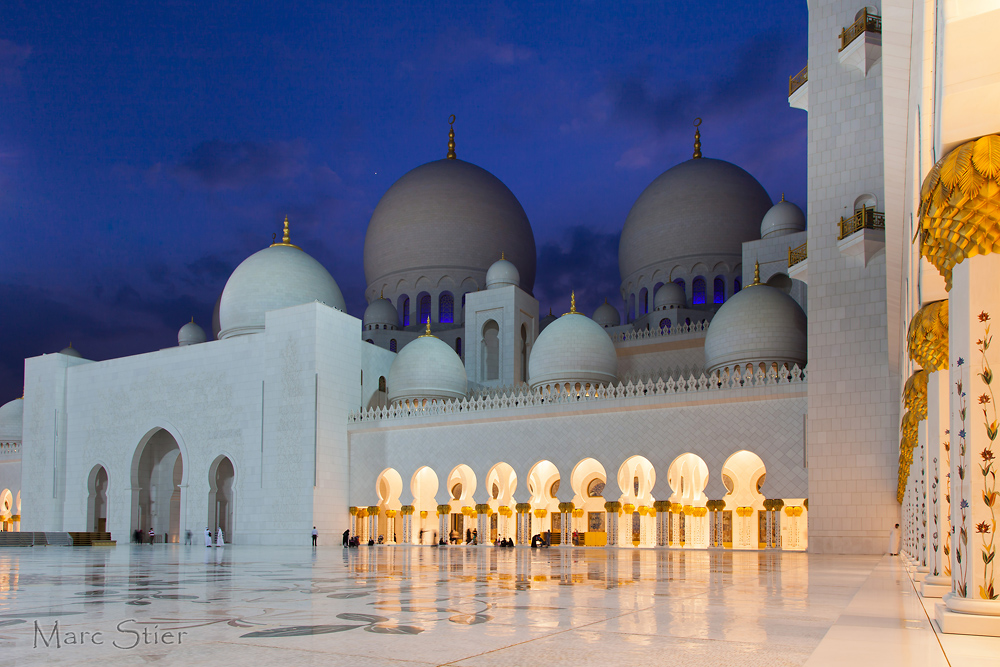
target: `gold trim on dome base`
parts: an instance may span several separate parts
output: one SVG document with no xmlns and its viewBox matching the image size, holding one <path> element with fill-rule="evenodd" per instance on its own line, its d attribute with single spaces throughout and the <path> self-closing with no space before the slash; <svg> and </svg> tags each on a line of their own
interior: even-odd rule
<svg viewBox="0 0 1000 667">
<path fill-rule="evenodd" d="M 947 291 L 951 289 L 953 267 L 965 259 L 1000 251 L 1000 136 L 993 134 L 958 146 L 934 165 L 922 183 L 918 233 L 921 256 L 927 257 L 945 279 Z"/>
<path fill-rule="evenodd" d="M 907 345 L 910 359 L 916 362 L 929 373 L 943 370 L 948 367 L 948 349 L 949 305 L 947 299 L 926 304 L 914 314 L 909 324 L 907 334 Z"/>
</svg>

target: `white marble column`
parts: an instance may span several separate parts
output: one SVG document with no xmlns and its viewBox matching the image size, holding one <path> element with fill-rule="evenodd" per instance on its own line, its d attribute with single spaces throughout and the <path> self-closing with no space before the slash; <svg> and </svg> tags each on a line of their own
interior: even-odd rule
<svg viewBox="0 0 1000 667">
<path fill-rule="evenodd" d="M 1000 636 L 1000 593 L 997 579 L 996 540 L 998 505 L 997 459 L 1000 449 L 997 445 L 998 413 L 995 371 L 1000 370 L 1000 340 L 992 341 L 996 323 L 1000 320 L 1000 253 L 966 258 L 954 267 L 949 300 L 949 325 L 951 400 L 952 569 L 952 591 L 943 596 L 944 605 L 938 605 L 936 618 L 943 632 Z"/>
<path fill-rule="evenodd" d="M 951 588 L 949 475 L 950 469 L 948 422 L 948 373 L 944 371 L 928 373 L 927 410 L 927 429 L 929 474 L 928 529 L 930 552 L 928 575 L 921 584 L 921 594 L 925 597 L 940 597 Z"/>
</svg>

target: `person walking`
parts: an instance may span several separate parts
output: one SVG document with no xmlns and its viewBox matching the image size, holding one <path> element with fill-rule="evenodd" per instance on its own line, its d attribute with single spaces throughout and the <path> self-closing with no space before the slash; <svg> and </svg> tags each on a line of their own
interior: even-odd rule
<svg viewBox="0 0 1000 667">
<path fill-rule="evenodd" d="M 205 546 L 208 548 L 212 547 L 212 535 L 210 529 L 206 526 L 205 533 Z"/>
<path fill-rule="evenodd" d="M 311 532 L 312 540 L 312 546 L 315 547 L 317 546 L 318 532 L 316 526 L 313 526 L 312 533 Z"/>
<path fill-rule="evenodd" d="M 350 533 L 349 529 L 343 532 L 342 539 L 342 543 L 345 548 L 350 546 Z"/>
<path fill-rule="evenodd" d="M 188 528 L 185 533 L 185 545 L 191 545 L 192 543 L 192 531 Z"/>
<path fill-rule="evenodd" d="M 216 542 L 215 547 L 224 547 L 224 536 L 223 531 L 221 527 L 217 528 Z"/>
<path fill-rule="evenodd" d="M 155 534 L 153 528 L 151 527 L 148 532 L 150 546 L 154 543 L 155 538 Z"/>
</svg>

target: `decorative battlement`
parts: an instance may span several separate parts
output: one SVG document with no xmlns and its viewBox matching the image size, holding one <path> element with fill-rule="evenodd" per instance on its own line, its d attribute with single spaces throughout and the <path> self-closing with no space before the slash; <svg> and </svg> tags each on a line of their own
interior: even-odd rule
<svg viewBox="0 0 1000 667">
<path fill-rule="evenodd" d="M 398 404 L 349 413 L 348 424 L 427 416 L 478 413 L 501 410 L 581 403 L 597 403 L 624 399 L 709 393 L 725 390 L 741 390 L 768 386 L 806 384 L 807 372 L 796 365 L 789 369 L 783 368 L 772 369 L 766 372 L 760 369 L 751 371 L 749 364 L 743 374 L 734 374 L 714 372 L 710 375 L 702 374 L 698 377 L 658 379 L 655 383 L 650 379 L 643 383 L 630 381 L 612 386 L 602 385 L 595 386 L 575 384 L 553 385 L 532 389 L 523 386 L 513 391 L 500 390 L 485 392 L 471 398 L 444 401 L 428 400 L 419 405 Z"/>
<path fill-rule="evenodd" d="M 4 443 L 0 443 L 0 456 L 19 455 L 21 447 L 21 443 L 13 442 L 6 442 Z"/>
<path fill-rule="evenodd" d="M 660 329 L 644 329 L 625 332 L 617 332 L 611 335 L 612 341 L 617 344 L 648 340 L 694 333 L 707 332 L 710 322 L 704 322 L 694 322 L 689 325 L 685 324 L 678 324 Z M 671 311 L 660 311 L 666 316 Z M 657 311 L 653 311 L 648 314 L 653 317 Z"/>
</svg>

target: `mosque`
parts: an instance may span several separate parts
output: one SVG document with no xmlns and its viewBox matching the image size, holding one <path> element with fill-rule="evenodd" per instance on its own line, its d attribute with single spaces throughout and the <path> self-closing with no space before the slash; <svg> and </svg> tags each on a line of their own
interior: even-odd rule
<svg viewBox="0 0 1000 667">
<path fill-rule="evenodd" d="M 415 167 L 387 190 L 372 215 L 364 245 L 367 308 L 361 321 L 348 314 L 334 275 L 294 242 L 294 221 L 285 220 L 282 239 L 247 258 L 232 273 L 218 302 L 210 336 L 194 321 L 180 328 L 177 348 L 94 362 L 72 347 L 25 360 L 24 397 L 0 407 L 0 528 L 15 531 L 99 531 L 123 540 L 136 528 L 176 543 L 184 531 L 221 528 L 236 545 L 305 543 L 314 525 L 327 545 L 344 531 L 390 545 L 418 544 L 452 536 L 484 545 L 505 538 L 523 545 L 539 534 L 553 544 L 639 548 L 807 550 L 822 553 L 883 553 L 891 526 L 902 523 L 902 551 L 915 564 L 925 597 L 943 596 L 936 621 L 944 631 L 1000 635 L 1000 601 L 994 576 L 996 408 L 990 326 L 1000 314 L 1000 130 L 991 100 L 1000 100 L 1000 73 L 973 48 L 1000 29 L 1000 12 L 980 3 L 889 2 L 864 8 L 846 0 L 810 3 L 808 63 L 789 80 L 788 102 L 808 113 L 808 215 L 783 197 L 775 203 L 750 172 L 704 153 L 696 126 L 692 158 L 666 170 L 644 190 L 624 218 L 619 247 L 620 290 L 588 316 L 569 293 L 561 314 L 541 314 L 535 297 L 536 248 L 531 225 L 515 194 L 486 169 L 458 158 L 453 128 L 445 158 Z"/>
</svg>

